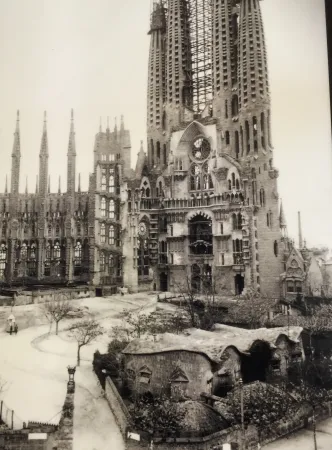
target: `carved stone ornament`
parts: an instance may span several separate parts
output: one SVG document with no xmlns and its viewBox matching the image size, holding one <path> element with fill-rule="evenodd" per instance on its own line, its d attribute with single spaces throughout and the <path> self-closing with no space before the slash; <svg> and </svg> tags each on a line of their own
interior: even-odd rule
<svg viewBox="0 0 332 450">
<path fill-rule="evenodd" d="M 275 179 L 278 178 L 279 174 L 279 171 L 275 169 L 273 169 L 269 171 L 269 175 L 271 179 Z"/>
<path fill-rule="evenodd" d="M 171 177 L 166 177 L 164 178 L 165 184 L 166 187 L 170 187 L 171 185 Z"/>
<path fill-rule="evenodd" d="M 142 221 L 139 225 L 138 230 L 138 232 L 141 237 L 145 237 L 147 234 L 147 228 L 145 223 L 143 222 Z"/>
<path fill-rule="evenodd" d="M 303 276 L 303 272 L 300 268 L 292 269 L 294 268 L 289 268 L 287 271 L 287 276 L 290 277 L 301 277 Z"/>
<path fill-rule="evenodd" d="M 213 171 L 218 181 L 225 181 L 227 178 L 229 168 L 223 167 L 221 168 L 216 169 Z"/>
</svg>

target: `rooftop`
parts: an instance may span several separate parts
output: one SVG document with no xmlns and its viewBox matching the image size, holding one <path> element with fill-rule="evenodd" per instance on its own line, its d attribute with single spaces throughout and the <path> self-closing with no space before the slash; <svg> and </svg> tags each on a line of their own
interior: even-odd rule
<svg viewBox="0 0 332 450">
<path fill-rule="evenodd" d="M 185 334 L 178 335 L 167 333 L 156 335 L 155 338 L 135 339 L 128 344 L 122 353 L 129 354 L 151 354 L 176 351 L 188 351 L 203 354 L 213 361 L 219 362 L 221 356 L 227 347 L 235 347 L 239 352 L 244 353 L 248 352 L 255 341 L 259 340 L 267 342 L 273 349 L 280 335 L 285 335 L 292 343 L 298 343 L 302 329 L 301 327 L 283 327 L 269 329 L 265 328 L 250 330 L 233 327 L 225 325 L 216 324 L 214 331 L 207 331 L 196 329 L 188 329 Z"/>
</svg>

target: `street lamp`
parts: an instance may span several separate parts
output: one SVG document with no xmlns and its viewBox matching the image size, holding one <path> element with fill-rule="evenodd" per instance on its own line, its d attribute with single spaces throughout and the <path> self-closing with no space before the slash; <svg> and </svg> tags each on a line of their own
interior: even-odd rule
<svg viewBox="0 0 332 450">
<path fill-rule="evenodd" d="M 67 366 L 68 373 L 69 377 L 69 380 L 67 384 L 67 393 L 74 393 L 75 391 L 75 383 L 74 378 L 76 370 L 76 366 Z"/>
<path fill-rule="evenodd" d="M 244 410 L 243 391 L 243 381 L 241 377 L 239 380 L 240 394 L 240 398 L 241 416 L 241 427 L 243 443 L 244 447 L 242 448 L 245 448 L 245 438 L 244 419 Z"/>
</svg>

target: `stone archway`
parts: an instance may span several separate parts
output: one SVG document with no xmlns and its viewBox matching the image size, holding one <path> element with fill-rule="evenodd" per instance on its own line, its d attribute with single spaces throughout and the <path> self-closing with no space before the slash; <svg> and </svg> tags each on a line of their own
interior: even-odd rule
<svg viewBox="0 0 332 450">
<path fill-rule="evenodd" d="M 159 278 L 160 287 L 160 291 L 165 292 L 169 291 L 168 290 L 168 274 L 164 272 L 161 272 Z"/>
<path fill-rule="evenodd" d="M 241 367 L 243 377 L 243 381 L 247 383 L 255 381 L 260 381 L 265 382 L 267 378 L 269 368 L 271 363 L 272 357 L 272 352 L 269 344 L 265 341 L 257 340 L 252 345 L 250 349 L 250 356 L 243 355 Z"/>
</svg>

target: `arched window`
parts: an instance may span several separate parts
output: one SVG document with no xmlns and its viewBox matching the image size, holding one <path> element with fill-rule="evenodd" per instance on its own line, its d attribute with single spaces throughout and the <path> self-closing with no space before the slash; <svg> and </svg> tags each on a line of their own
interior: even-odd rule
<svg viewBox="0 0 332 450">
<path fill-rule="evenodd" d="M 106 263 L 105 256 L 105 255 L 102 251 L 100 254 L 100 272 L 105 272 L 105 261 Z"/>
<path fill-rule="evenodd" d="M 267 214 L 267 226 L 270 228 L 272 228 L 272 213 L 270 210 Z"/>
<path fill-rule="evenodd" d="M 225 133 L 225 137 L 226 145 L 229 145 L 230 143 L 230 135 L 229 131 L 226 131 Z"/>
<path fill-rule="evenodd" d="M 239 136 L 239 132 L 237 131 L 235 131 L 235 155 L 236 159 L 239 159 L 240 149 Z"/>
<path fill-rule="evenodd" d="M 265 131 L 264 127 L 265 123 L 265 116 L 263 111 L 261 114 L 261 137 L 262 147 L 265 151 L 266 148 L 265 137 Z"/>
<path fill-rule="evenodd" d="M 112 198 L 109 202 L 109 217 L 110 219 L 114 219 L 115 217 L 115 204 L 113 199 Z"/>
<path fill-rule="evenodd" d="M 240 130 L 241 145 L 242 151 L 242 157 L 244 154 L 244 138 L 243 129 L 241 125 Z"/>
<path fill-rule="evenodd" d="M 238 97 L 237 95 L 233 95 L 232 100 L 232 117 L 234 117 L 238 116 Z"/>
<path fill-rule="evenodd" d="M 7 261 L 7 248 L 5 244 L 1 242 L 0 247 L 0 280 L 4 280 L 5 276 L 6 267 Z"/>
<path fill-rule="evenodd" d="M 243 244 L 242 240 L 238 239 L 234 240 L 233 241 L 233 254 L 234 264 L 242 264 L 243 260 L 243 256 L 242 252 L 243 248 Z"/>
<path fill-rule="evenodd" d="M 101 200 L 101 217 L 106 217 L 106 198 L 103 197 Z"/>
<path fill-rule="evenodd" d="M 228 100 L 225 100 L 225 117 L 227 120 L 228 116 Z"/>
<path fill-rule="evenodd" d="M 106 241 L 106 228 L 105 224 L 101 224 L 100 229 L 100 240 L 101 244 L 104 244 Z"/>
<path fill-rule="evenodd" d="M 261 188 L 260 191 L 260 205 L 264 207 L 265 205 L 265 192 L 263 188 Z"/>
<path fill-rule="evenodd" d="M 232 190 L 232 184 L 231 180 L 228 180 L 228 189 L 231 190 Z"/>
<path fill-rule="evenodd" d="M 212 178 L 208 164 L 206 162 L 203 167 L 203 190 L 208 190 L 213 189 L 213 185 Z"/>
<path fill-rule="evenodd" d="M 189 241 L 190 253 L 199 255 L 204 254 L 212 254 L 213 252 L 212 220 L 206 217 L 201 214 L 199 214 L 189 221 Z"/>
<path fill-rule="evenodd" d="M 232 187 L 235 188 L 235 175 L 233 172 L 231 176 L 232 178 Z"/>
<path fill-rule="evenodd" d="M 114 232 L 115 234 L 114 226 L 112 225 L 110 225 L 109 229 L 109 233 L 108 237 L 109 245 L 114 245 L 115 241 L 115 239 Z"/>
<path fill-rule="evenodd" d="M 81 264 L 82 260 L 82 245 L 80 241 L 77 241 L 74 250 L 74 256 L 75 264 Z"/>
<path fill-rule="evenodd" d="M 106 181 L 106 174 L 103 174 L 101 178 L 101 189 L 102 191 L 106 191 L 107 182 Z"/>
<path fill-rule="evenodd" d="M 154 152 L 154 142 L 152 138 L 150 141 L 151 157 L 151 162 L 153 166 L 154 164 L 155 160 L 154 162 L 155 157 Z"/>
<path fill-rule="evenodd" d="M 22 260 L 28 259 L 27 258 L 27 254 L 28 248 L 27 250 L 27 245 L 24 241 L 21 247 L 21 253 L 20 255 Z"/>
<path fill-rule="evenodd" d="M 249 122 L 247 121 L 245 121 L 245 126 L 246 138 L 246 142 L 247 154 L 250 153 L 250 133 Z"/>
<path fill-rule="evenodd" d="M 276 257 L 278 257 L 278 253 L 279 251 L 278 247 L 278 243 L 275 239 L 274 244 L 274 253 Z"/>
<path fill-rule="evenodd" d="M 60 259 L 61 257 L 61 249 L 59 241 L 56 241 L 54 245 L 53 253 L 54 257 L 54 259 Z"/>
<path fill-rule="evenodd" d="M 201 175 L 199 166 L 197 164 L 193 164 L 191 167 L 190 184 L 190 190 L 200 190 L 201 188 Z"/>
<path fill-rule="evenodd" d="M 239 190 L 240 190 L 240 186 L 239 179 L 236 179 L 236 189 Z"/>
<path fill-rule="evenodd" d="M 157 158 L 157 163 L 161 162 L 160 161 L 160 155 L 161 157 L 160 152 L 161 154 L 160 149 L 161 151 L 160 147 L 160 143 L 161 142 L 157 141 L 157 147 L 156 151 L 157 155 L 156 154 Z"/>
<path fill-rule="evenodd" d="M 110 193 L 114 193 L 115 187 L 114 176 L 112 173 L 109 177 L 109 191 Z"/>
<path fill-rule="evenodd" d="M 163 164 L 166 165 L 167 163 L 167 148 L 165 143 L 163 146 Z"/>
</svg>

